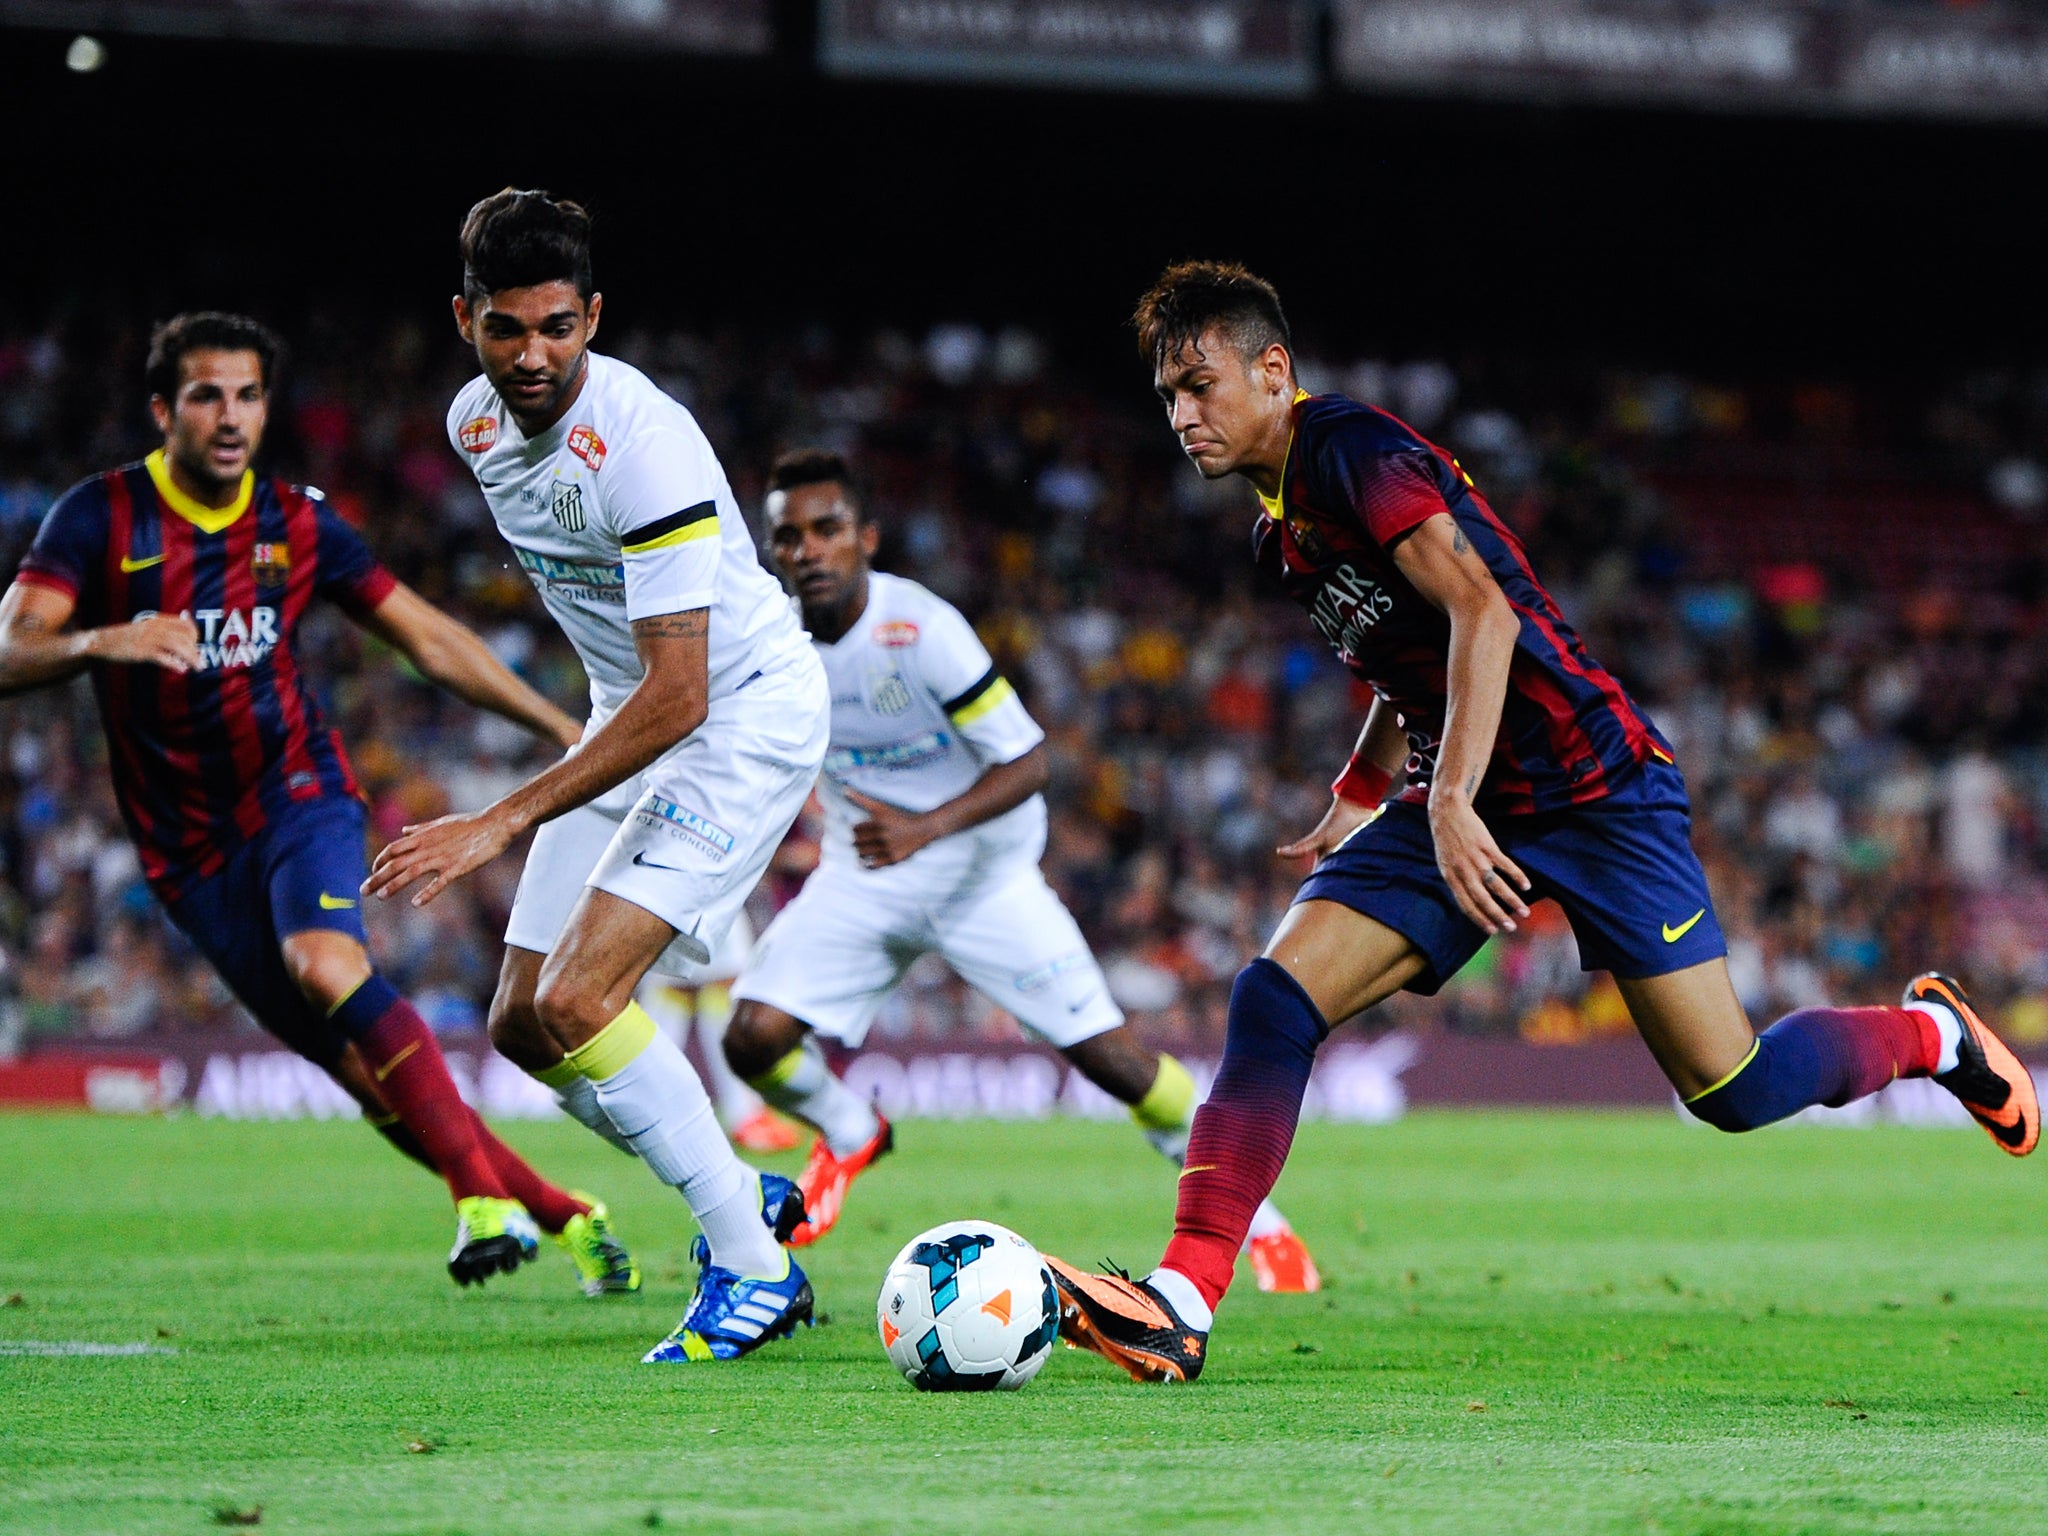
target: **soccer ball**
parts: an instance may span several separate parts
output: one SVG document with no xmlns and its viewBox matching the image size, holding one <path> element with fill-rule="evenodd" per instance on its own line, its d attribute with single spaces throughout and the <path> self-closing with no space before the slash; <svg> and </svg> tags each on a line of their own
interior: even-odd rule
<svg viewBox="0 0 2048 1536">
<path fill-rule="evenodd" d="M 898 1254 L 885 1277 L 878 1301 L 878 1329 L 890 1361 L 921 1391 L 1015 1390 L 1030 1380 L 1045 1362 L 1058 1331 L 1058 1299 L 1052 1276 L 1036 1248 L 1016 1233 L 989 1221 L 947 1221 L 913 1238 Z"/>
</svg>

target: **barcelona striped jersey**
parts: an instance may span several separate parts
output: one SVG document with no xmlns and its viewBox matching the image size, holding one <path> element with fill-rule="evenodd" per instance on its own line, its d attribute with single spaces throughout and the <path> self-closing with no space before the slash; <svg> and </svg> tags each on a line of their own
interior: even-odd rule
<svg viewBox="0 0 2048 1536">
<path fill-rule="evenodd" d="M 73 596 L 78 627 L 95 628 L 165 613 L 187 614 L 199 629 L 200 666 L 187 674 L 147 665 L 94 664 L 91 678 L 107 738 L 116 797 L 152 887 L 169 902 L 190 882 L 219 872 L 234 850 L 293 802 L 362 794 L 337 734 L 326 726 L 294 651 L 298 628 L 316 595 L 363 614 L 382 603 L 396 584 L 362 539 L 316 491 L 246 474 L 231 506 L 212 509 L 188 497 L 172 482 L 160 450 L 143 462 L 110 471 L 72 488 L 50 509 L 16 578 Z"/>
<path fill-rule="evenodd" d="M 1475 803 L 1500 814 L 1528 814 L 1599 800 L 1649 758 L 1671 761 L 1670 747 L 1617 681 L 1593 659 L 1533 571 L 1521 541 L 1501 522 L 1453 458 L 1389 413 L 1338 395 L 1303 395 L 1293 404 L 1293 428 L 1278 497 L 1267 498 L 1254 535 L 1255 560 L 1279 580 L 1345 665 L 1397 711 L 1410 745 L 1404 801 L 1425 801 L 1445 721 L 1450 630 L 1449 618 L 1405 580 L 1391 552 L 1430 516 L 1449 514 L 1481 557 L 1520 620 L 1501 727 Z"/>
</svg>

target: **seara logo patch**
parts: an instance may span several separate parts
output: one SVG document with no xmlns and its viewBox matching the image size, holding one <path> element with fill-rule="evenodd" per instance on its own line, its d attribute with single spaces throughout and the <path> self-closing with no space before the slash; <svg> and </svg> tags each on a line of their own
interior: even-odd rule
<svg viewBox="0 0 2048 1536">
<path fill-rule="evenodd" d="M 499 425 L 496 417 L 485 415 L 471 419 L 459 428 L 458 437 L 461 446 L 466 452 L 474 454 L 482 453 L 494 445 L 499 435 Z"/>
<path fill-rule="evenodd" d="M 886 622 L 876 626 L 871 633 L 872 642 L 882 648 L 903 648 L 916 645 L 919 635 L 918 626 L 912 622 L 900 620 Z"/>
<path fill-rule="evenodd" d="M 566 443 L 570 451 L 585 462 L 593 471 L 600 470 L 607 451 L 605 443 L 589 425 L 579 424 L 571 428 Z"/>
</svg>

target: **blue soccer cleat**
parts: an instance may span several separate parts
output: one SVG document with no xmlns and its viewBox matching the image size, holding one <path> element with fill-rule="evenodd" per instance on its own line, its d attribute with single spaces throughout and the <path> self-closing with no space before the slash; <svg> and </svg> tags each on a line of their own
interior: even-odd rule
<svg viewBox="0 0 2048 1536">
<path fill-rule="evenodd" d="M 772 1340 L 792 1334 L 799 1322 L 811 1326 L 814 1296 L 803 1270 L 785 1254 L 786 1274 L 779 1280 L 746 1278 L 710 1263 L 708 1245 L 701 1235 L 693 1245 L 692 1256 L 701 1266 L 697 1290 L 676 1329 L 643 1357 L 643 1363 L 688 1363 L 736 1359 Z"/>
<path fill-rule="evenodd" d="M 806 1220 L 807 1213 L 804 1199 L 797 1185 L 790 1179 L 773 1173 L 761 1172 L 759 1176 L 762 1194 L 762 1213 L 764 1224 L 770 1228 L 778 1242 L 787 1244 L 795 1230 Z"/>
</svg>

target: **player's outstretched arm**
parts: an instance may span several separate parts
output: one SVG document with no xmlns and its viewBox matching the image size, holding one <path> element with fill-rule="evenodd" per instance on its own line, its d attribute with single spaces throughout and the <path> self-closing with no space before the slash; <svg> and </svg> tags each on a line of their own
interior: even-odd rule
<svg viewBox="0 0 2048 1536">
<path fill-rule="evenodd" d="M 470 704 L 503 717 L 566 749 L 581 737 L 581 725 L 513 673 L 490 650 L 480 636 L 403 584 L 399 584 L 368 614 L 354 615 L 362 626 L 405 655 L 423 676 Z"/>
<path fill-rule="evenodd" d="M 21 692 L 74 676 L 94 661 L 157 666 L 183 673 L 199 665 L 198 628 L 188 616 L 159 614 L 130 623 L 80 631 L 67 628 L 75 612 L 75 598 L 52 587 L 17 580 L 0 600 L 0 695 Z"/>
<path fill-rule="evenodd" d="M 1281 858 L 1312 857 L 1320 859 L 1339 847 L 1357 828 L 1372 817 L 1394 779 L 1399 775 L 1408 749 L 1397 711 L 1383 700 L 1375 698 L 1345 770 L 1333 786 L 1332 802 L 1311 833 L 1275 849 Z"/>
<path fill-rule="evenodd" d="M 1419 593 L 1450 618 L 1445 726 L 1429 800 L 1430 824 L 1440 869 L 1465 915 L 1488 934 L 1512 930 L 1529 912 L 1519 893 L 1530 889 L 1528 878 L 1500 849 L 1472 806 L 1499 730 L 1520 622 L 1490 571 L 1449 512 L 1430 516 L 1393 548 L 1394 562 Z"/>
<path fill-rule="evenodd" d="M 996 818 L 1043 790 L 1050 776 L 1047 756 L 1042 741 L 1014 760 L 989 767 L 965 792 L 925 813 L 913 813 L 852 790 L 845 791 L 847 800 L 869 814 L 869 819 L 855 825 L 852 833 L 856 851 L 864 867 L 878 868 L 899 863 L 929 843 Z"/>
<path fill-rule="evenodd" d="M 697 729 L 708 713 L 708 608 L 637 619 L 630 624 L 644 675 L 622 705 L 572 753 L 486 809 L 409 828 L 379 853 L 362 893 L 386 899 L 423 880 L 412 904 L 424 907 L 449 884 L 489 862 L 527 830 L 589 801 L 640 771 Z"/>
</svg>

